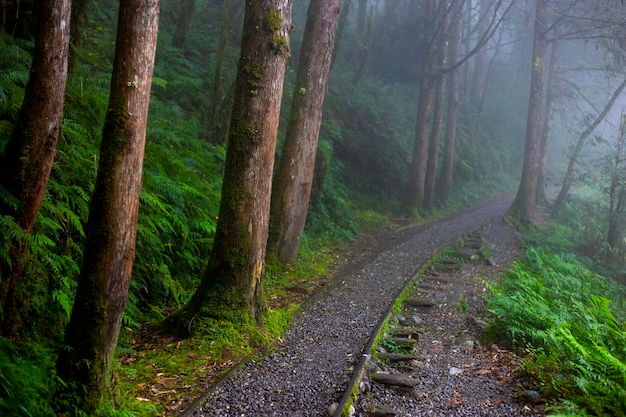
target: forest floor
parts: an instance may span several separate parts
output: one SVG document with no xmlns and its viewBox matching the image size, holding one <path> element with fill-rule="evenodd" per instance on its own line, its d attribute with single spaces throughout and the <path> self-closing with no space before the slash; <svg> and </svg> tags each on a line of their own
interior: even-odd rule
<svg viewBox="0 0 626 417">
<path fill-rule="evenodd" d="M 437 307 L 426 312 L 419 312 L 423 333 L 419 347 L 421 359 L 415 375 L 422 383 L 408 394 L 402 390 L 390 390 L 373 382 L 371 391 L 365 395 L 357 415 L 373 417 L 373 409 L 383 405 L 394 409 L 397 416 L 440 415 L 478 416 L 503 415 L 542 415 L 541 406 L 532 398 L 524 398 L 524 389 L 518 379 L 519 357 L 494 343 L 480 344 L 478 333 L 487 314 L 484 301 L 486 287 L 476 277 L 495 282 L 520 254 L 519 234 L 503 222 L 503 216 L 511 201 L 511 196 L 502 196 L 481 203 L 473 208 L 446 218 L 419 225 L 398 219 L 393 227 L 379 229 L 365 234 L 337 254 L 337 263 L 331 275 L 316 282 L 307 282 L 306 292 L 299 287 L 288 293 L 289 303 L 302 303 L 301 309 L 281 343 L 266 357 L 249 360 L 238 372 L 227 375 L 211 393 L 203 407 L 199 402 L 193 403 L 199 390 L 212 388 L 226 370 L 236 368 L 241 358 L 226 355 L 223 361 L 207 363 L 199 367 L 195 387 L 175 385 L 176 375 L 159 375 L 156 383 L 147 384 L 141 394 L 143 400 L 161 404 L 169 415 L 222 416 L 328 416 L 327 407 L 341 398 L 354 367 L 376 323 L 411 277 L 434 255 L 444 248 L 453 245 L 467 233 L 479 229 L 492 254 L 489 263 L 463 265 L 454 276 L 425 284 L 426 295 L 435 299 Z M 459 299 L 466 301 L 468 310 L 459 314 Z M 202 359 L 202 352 L 191 352 L 190 360 Z M 157 342 L 142 348 L 156 348 L 171 341 Z M 459 375 L 452 376 L 451 369 L 459 369 Z M 180 396 L 185 391 L 197 393 Z M 273 300 L 278 305 L 284 300 Z"/>
</svg>

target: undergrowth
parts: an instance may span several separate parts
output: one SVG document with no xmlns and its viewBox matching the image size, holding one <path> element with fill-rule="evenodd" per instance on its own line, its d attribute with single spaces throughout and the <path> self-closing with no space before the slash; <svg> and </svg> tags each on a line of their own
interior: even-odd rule
<svg viewBox="0 0 626 417">
<path fill-rule="evenodd" d="M 528 355 L 523 367 L 524 373 L 551 402 L 548 408 L 551 412 L 572 415 L 624 415 L 626 400 L 626 334 L 624 327 L 626 316 L 626 289 L 604 277 L 593 272 L 571 255 L 531 247 L 522 261 L 516 263 L 513 269 L 507 273 L 501 285 L 491 284 L 492 295 L 488 298 L 489 311 L 493 314 L 491 331 L 504 336 L 514 346 Z"/>
</svg>

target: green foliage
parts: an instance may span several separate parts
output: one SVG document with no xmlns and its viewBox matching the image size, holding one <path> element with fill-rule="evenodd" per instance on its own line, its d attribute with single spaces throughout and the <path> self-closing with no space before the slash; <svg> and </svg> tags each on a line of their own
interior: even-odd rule
<svg viewBox="0 0 626 417">
<path fill-rule="evenodd" d="M 494 316 L 492 322 L 493 330 L 501 333 L 516 346 L 527 351 L 532 357 L 525 365 L 525 369 L 537 382 L 547 396 L 566 399 L 567 403 L 558 402 L 554 410 L 583 410 L 592 415 L 621 415 L 626 399 L 626 334 L 623 330 L 626 313 L 624 302 L 626 290 L 617 284 L 591 271 L 570 255 L 555 255 L 542 250 L 530 248 L 523 262 L 516 263 L 514 269 L 507 274 L 502 285 L 492 286 L 492 294 L 488 300 L 489 310 Z"/>
<path fill-rule="evenodd" d="M 0 338 L 0 414 L 8 416 L 23 417 L 43 417 L 48 416 L 53 417 L 57 415 L 50 405 L 49 400 L 53 393 L 56 383 L 50 375 L 49 370 L 52 365 L 48 355 L 42 354 L 37 359 L 42 362 L 33 361 L 23 357 L 5 338 Z"/>
<path fill-rule="evenodd" d="M 380 345 L 387 351 L 393 353 L 406 353 L 406 350 L 392 339 L 390 338 L 382 338 L 380 341 Z"/>
</svg>

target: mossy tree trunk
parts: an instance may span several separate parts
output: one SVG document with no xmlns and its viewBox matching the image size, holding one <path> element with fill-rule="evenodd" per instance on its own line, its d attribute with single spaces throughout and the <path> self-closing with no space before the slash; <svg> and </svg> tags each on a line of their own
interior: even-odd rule
<svg viewBox="0 0 626 417">
<path fill-rule="evenodd" d="M 288 0 L 261 0 L 246 3 L 241 49 L 232 108 L 219 217 L 211 255 L 200 285 L 188 303 L 172 320 L 176 318 L 188 329 L 188 320 L 197 314 L 225 318 L 241 317 L 240 313 L 262 325 L 267 308 L 262 291 L 262 279 L 264 272 L 270 209 L 271 186 L 285 69 L 290 49 L 291 15 L 292 2 Z"/>
<path fill-rule="evenodd" d="M 442 164 L 437 185 L 437 198 L 440 204 L 445 205 L 447 203 L 452 184 L 454 172 L 454 159 L 456 143 L 456 130 L 459 101 L 459 83 L 460 75 L 458 66 L 447 74 L 446 90 L 447 100 L 446 127 Z M 448 47 L 448 61 L 450 65 L 454 65 L 458 61 L 461 37 L 463 28 L 463 17 L 462 12 L 465 1 L 456 1 L 453 5 L 451 10 L 450 37 Z"/>
<path fill-rule="evenodd" d="M 96 183 L 91 202 L 80 275 L 70 320 L 65 333 L 65 348 L 61 352 L 57 365 L 58 374 L 67 382 L 76 382 L 85 389 L 79 393 L 88 412 L 98 407 L 110 394 L 112 382 L 112 365 L 127 297 L 134 258 L 146 128 L 157 36 L 159 0 L 122 0 L 120 4 L 117 37 L 109 102 L 104 125 Z"/>
<path fill-rule="evenodd" d="M 328 81 L 340 8 L 339 0 L 310 0 L 298 70 L 285 141 L 273 183 L 268 248 L 268 252 L 274 255 L 281 262 L 294 261 L 297 257 L 300 241 L 304 227 L 311 193 L 319 132 L 321 123 L 324 98 Z"/>
<path fill-rule="evenodd" d="M 423 52 L 419 95 L 417 111 L 417 116 L 413 154 L 413 158 L 411 163 L 405 203 L 405 212 L 411 214 L 422 208 L 424 196 L 426 170 L 427 166 L 431 125 L 436 89 L 436 54 L 433 49 L 433 37 L 436 26 L 435 20 L 440 0 L 428 0 L 427 12 L 425 16 L 425 34 L 421 49 Z"/>
<path fill-rule="evenodd" d="M 37 27 L 33 60 L 23 102 L 12 134 L 0 159 L 0 186 L 4 187 L 15 199 L 16 205 L 0 200 L 0 214 L 11 215 L 26 233 L 31 233 L 45 193 L 54 160 L 62 119 L 67 71 L 71 7 L 69 0 L 46 0 L 39 3 L 37 14 Z M 0 260 L 0 274 L 2 285 L 0 289 L 0 300 L 3 312 L 2 335 L 16 339 L 22 325 L 19 310 L 22 303 L 18 282 L 22 263 L 26 249 L 22 242 L 15 242 L 9 251 L 10 263 Z"/>
<path fill-rule="evenodd" d="M 537 212 L 536 199 L 537 181 L 541 156 L 540 152 L 541 126 L 544 90 L 544 72 L 546 51 L 547 47 L 546 36 L 547 25 L 545 16 L 547 5 L 547 0 L 537 0 L 535 8 L 533 58 L 528 113 L 527 119 L 525 149 L 522 176 L 516 197 L 508 212 L 513 218 L 525 224 L 532 222 L 536 219 Z"/>
</svg>

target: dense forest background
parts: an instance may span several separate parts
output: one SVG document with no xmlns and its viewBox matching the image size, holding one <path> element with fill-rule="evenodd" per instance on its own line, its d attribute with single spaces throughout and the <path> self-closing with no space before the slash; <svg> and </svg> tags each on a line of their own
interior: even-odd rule
<svg viewBox="0 0 626 417">
<path fill-rule="evenodd" d="M 623 229 L 626 206 L 624 111 L 625 8 L 616 0 L 546 2 L 543 32 L 537 36 L 535 2 L 503 0 L 429 1 L 342 0 L 316 155 L 308 213 L 297 259 L 286 264 L 269 256 L 265 268 L 265 295 L 269 300 L 269 317 L 260 330 L 251 320 L 217 313 L 187 326 L 196 341 L 189 351 L 204 349 L 221 356 L 225 345 L 241 356 L 279 336 L 294 310 L 285 287 L 325 274 L 334 261 L 337 248 L 368 230 L 399 219 L 422 220 L 462 209 L 484 197 L 525 188 L 529 142 L 537 143 L 531 212 L 513 208 L 509 220 L 526 228 L 543 219 L 550 219 L 548 234 L 541 230 L 530 236 L 531 242 L 568 255 L 587 272 L 623 281 L 625 244 Z M 239 53 L 244 31 L 244 2 L 229 0 L 162 0 L 147 127 L 134 262 L 117 355 L 132 353 L 135 340 L 149 328 L 167 327 L 169 314 L 189 302 L 206 269 L 217 227 Z M 81 415 L 83 406 L 71 383 L 57 376 L 55 369 L 78 286 L 91 198 L 94 191 L 114 66 L 119 1 L 72 1 L 72 31 L 62 121 L 49 181 L 32 230 L 25 230 L 14 214 L 20 204 L 4 182 L 0 188 L 0 260 L 4 263 L 2 283 L 6 285 L 15 247 L 20 246 L 18 329 L 4 326 L 0 347 L 0 409 L 12 415 Z M 0 40 L 0 149 L 5 149 L 19 118 L 35 56 L 37 11 L 44 0 L 3 1 Z M 290 51 L 285 74 L 276 155 L 282 151 L 293 98 L 308 93 L 296 80 L 309 1 L 294 0 Z M 163 413 L 158 407 L 117 394 L 114 403 L 105 402 L 95 415 Z M 144 372 L 121 361 L 115 367 L 125 391 Z M 532 82 L 541 66 L 539 109 L 528 108 L 536 94 Z M 623 328 L 616 324 L 616 348 L 624 358 Z M 420 157 L 424 162 L 423 189 L 415 189 Z M 431 108 L 422 107 L 425 94 L 433 86 Z M 529 112 L 538 112 L 540 123 L 531 130 Z M 545 42 L 543 59 L 536 55 L 538 38 Z M 425 148 L 417 148 L 426 122 Z M 454 125 L 447 116 L 459 102 Z M 446 52 L 457 35 L 458 51 Z M 9 303 L 4 301 L 0 312 L 5 321 Z M 624 362 L 614 371 L 626 379 Z M 451 94 L 452 74 L 459 79 Z M 452 181 L 444 185 L 448 165 Z M 8 165 L 8 149 L 0 162 Z M 623 313 L 624 300 L 614 303 Z"/>
</svg>

